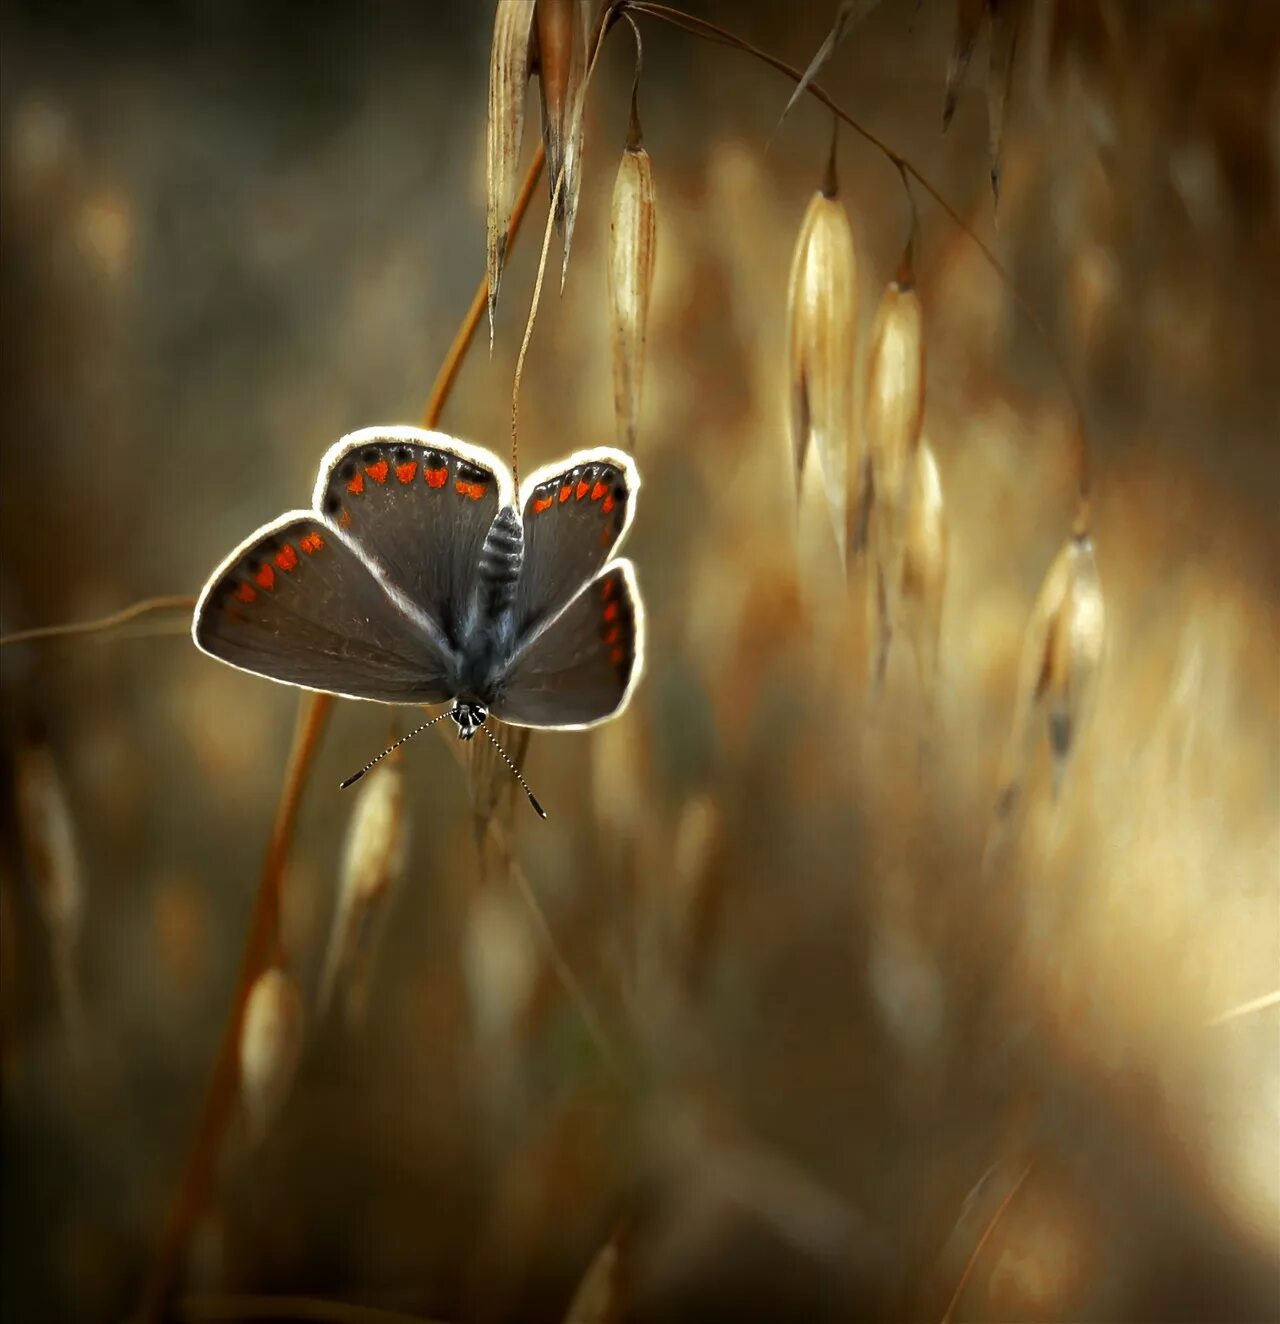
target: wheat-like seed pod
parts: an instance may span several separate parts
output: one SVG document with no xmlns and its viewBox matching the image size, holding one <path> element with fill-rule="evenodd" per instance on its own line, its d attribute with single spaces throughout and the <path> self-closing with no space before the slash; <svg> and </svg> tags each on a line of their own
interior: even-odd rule
<svg viewBox="0 0 1280 1324">
<path fill-rule="evenodd" d="M 913 495 L 908 514 L 904 549 L 901 591 L 903 627 L 915 655 L 923 705 L 930 720 L 936 693 L 942 614 L 948 565 L 948 532 L 945 505 L 936 462 L 927 440 L 922 439 L 917 449 Z"/>
<path fill-rule="evenodd" d="M 84 898 L 82 877 L 71 811 L 60 774 L 49 747 L 41 742 L 20 745 L 16 757 L 16 792 L 19 830 L 37 901 L 49 933 L 51 961 L 62 1013 L 69 1033 L 75 1041 L 79 1036 L 81 1012 L 75 965 L 82 923 Z"/>
<path fill-rule="evenodd" d="M 520 151 L 523 137 L 525 93 L 528 81 L 531 26 L 535 7 L 533 0 L 497 0 L 491 56 L 486 138 L 487 248 L 486 261 L 490 339 L 492 345 L 494 317 L 506 251 L 506 236 L 517 187 Z"/>
<path fill-rule="evenodd" d="M 1066 543 L 1053 562 L 1036 599 L 1024 637 L 1013 726 L 1002 777 L 1001 806 L 1005 813 L 1012 807 L 1024 785 L 1037 740 L 1042 732 L 1048 737 L 1053 770 L 1053 787 L 1056 794 L 1092 705 L 1105 642 L 1105 610 L 1092 539 L 1086 534 L 1076 534 Z"/>
<path fill-rule="evenodd" d="M 645 343 L 655 255 L 656 201 L 650 157 L 635 134 L 624 150 L 613 190 L 608 267 L 616 416 L 619 445 L 634 450 L 643 377 Z"/>
<path fill-rule="evenodd" d="M 876 560 L 891 597 L 895 597 L 901 581 L 901 570 L 924 406 L 925 360 L 922 305 L 910 273 L 909 261 L 905 261 L 900 275 L 888 284 L 878 308 L 870 339 L 863 418 L 863 433 L 869 465 Z"/>
<path fill-rule="evenodd" d="M 303 1017 L 302 1001 L 296 982 L 281 966 L 271 966 L 257 977 L 248 994 L 241 1029 L 239 1050 L 241 1094 L 251 1135 L 258 1142 L 265 1137 L 288 1095 L 301 1053 Z"/>
<path fill-rule="evenodd" d="M 403 774 L 398 764 L 385 759 L 365 777 L 358 792 L 347 835 L 338 898 L 333 918 L 321 982 L 319 1005 L 323 1015 L 335 995 L 341 998 L 349 1024 L 360 1019 L 393 893 L 403 873 L 408 843 L 408 824 L 404 805 Z"/>
<path fill-rule="evenodd" d="M 592 1259 L 578 1285 L 564 1317 L 564 1324 L 613 1324 L 621 1318 L 623 1302 L 623 1234 L 619 1230 L 600 1249 Z"/>
<path fill-rule="evenodd" d="M 828 506 L 842 565 L 845 561 L 849 453 L 852 446 L 854 413 L 854 376 L 858 286 L 854 237 L 847 213 L 838 196 L 832 167 L 823 188 L 814 194 L 805 213 L 793 255 L 788 292 L 789 420 L 797 493 L 811 443 L 818 456 Z"/>
<path fill-rule="evenodd" d="M 548 185 L 553 197 L 557 197 L 556 182 L 562 168 L 564 173 L 556 205 L 556 222 L 562 234 L 563 252 L 561 283 L 563 289 L 580 193 L 586 81 L 589 61 L 588 0 L 538 0 L 534 13 L 542 107 L 542 127 L 548 170 Z"/>
</svg>

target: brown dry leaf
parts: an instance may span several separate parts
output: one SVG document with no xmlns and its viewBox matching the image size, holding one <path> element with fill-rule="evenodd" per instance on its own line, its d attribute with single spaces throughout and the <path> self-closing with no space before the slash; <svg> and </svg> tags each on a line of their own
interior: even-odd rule
<svg viewBox="0 0 1280 1324">
<path fill-rule="evenodd" d="M 943 130 L 948 127 L 954 114 L 959 94 L 964 82 L 972 55 L 975 42 L 990 0 L 957 0 L 956 30 L 947 69 L 943 116 Z"/>
<path fill-rule="evenodd" d="M 890 619 L 902 580 L 902 565 L 924 407 L 925 361 L 922 305 L 906 261 L 901 272 L 885 289 L 873 325 L 868 359 L 863 434 L 870 471 L 872 537 L 876 563 L 890 607 Z"/>
<path fill-rule="evenodd" d="M 535 5 L 529 0 L 497 0 L 491 58 L 486 138 L 487 246 L 486 267 L 491 348 L 494 334 L 494 318 L 505 257 L 507 229 L 517 189 L 524 122 L 524 99 L 529 76 L 530 38 Z"/>
<path fill-rule="evenodd" d="M 349 1025 L 360 1020 L 391 901 L 403 872 L 409 842 L 402 772 L 398 762 L 384 760 L 365 777 L 356 796 L 347 835 L 341 877 L 321 981 L 319 1003 L 323 1015 L 336 995 L 340 998 Z"/>
<path fill-rule="evenodd" d="M 1021 0 L 989 0 L 991 20 L 989 60 L 987 84 L 989 164 L 994 203 L 998 208 L 1001 189 L 1001 155 L 1006 107 L 1010 90 L 1021 15 Z"/>
<path fill-rule="evenodd" d="M 653 281 L 656 228 L 656 200 L 650 157 L 636 137 L 624 150 L 613 190 L 608 267 L 616 416 L 619 445 L 634 451 L 642 386 L 648 314 Z"/>
<path fill-rule="evenodd" d="M 829 512 L 842 566 L 846 560 L 848 464 L 854 436 L 854 386 L 858 288 L 856 254 L 851 223 L 835 189 L 834 170 L 829 170 L 826 185 L 813 195 L 803 220 L 792 260 L 788 294 L 789 420 L 798 493 L 811 442 L 820 463 Z"/>
<path fill-rule="evenodd" d="M 49 933 L 51 962 L 62 1013 L 72 1041 L 80 1042 L 81 1004 L 75 966 L 82 924 L 84 898 L 82 877 L 72 815 L 62 779 L 49 747 L 43 743 L 25 743 L 17 749 L 15 775 L 19 833 L 38 904 Z"/>
<path fill-rule="evenodd" d="M 620 1319 L 622 1313 L 624 1280 L 623 1247 L 623 1235 L 620 1228 L 601 1248 L 592 1260 L 577 1287 L 564 1318 L 564 1324 L 611 1324 Z"/>
<path fill-rule="evenodd" d="M 1025 782 L 1040 733 L 1048 736 L 1053 772 L 1053 788 L 1056 793 L 1089 714 L 1101 664 L 1105 637 L 1105 610 L 1092 539 L 1086 534 L 1072 536 L 1053 562 L 1036 599 L 1024 637 L 1012 731 L 1002 776 L 1001 807 L 1006 813 L 1018 799 Z"/>
<path fill-rule="evenodd" d="M 251 1135 L 257 1143 L 265 1137 L 289 1093 L 301 1053 L 303 1017 L 302 999 L 295 980 L 281 966 L 273 966 L 264 971 L 252 985 L 246 1003 L 240 1038 L 240 1072 L 241 1094 Z"/>
<path fill-rule="evenodd" d="M 913 497 L 908 511 L 901 590 L 903 628 L 915 655 L 923 706 L 931 723 L 937 689 L 942 615 L 948 566 L 948 532 L 945 505 L 936 461 L 927 440 L 922 439 L 917 450 Z"/>
</svg>

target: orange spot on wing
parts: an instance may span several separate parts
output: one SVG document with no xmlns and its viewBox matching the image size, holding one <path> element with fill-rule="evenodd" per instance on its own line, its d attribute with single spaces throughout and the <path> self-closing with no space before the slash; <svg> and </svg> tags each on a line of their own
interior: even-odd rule
<svg viewBox="0 0 1280 1324">
<path fill-rule="evenodd" d="M 270 590 L 274 588 L 275 574 L 273 567 L 270 563 L 264 563 L 255 573 L 255 578 L 258 584 L 265 589 Z"/>
<path fill-rule="evenodd" d="M 444 486 L 447 480 L 448 472 L 445 466 L 437 468 L 424 468 L 423 473 L 426 481 L 430 487 L 438 489 Z"/>
<path fill-rule="evenodd" d="M 298 554 L 291 545 L 286 544 L 275 556 L 276 563 L 283 571 L 292 571 L 298 564 Z"/>
<path fill-rule="evenodd" d="M 467 482 L 460 479 L 455 483 L 455 487 L 458 492 L 472 500 L 480 500 L 485 494 L 485 484 L 480 482 Z"/>
<path fill-rule="evenodd" d="M 234 595 L 238 600 L 247 604 L 255 601 L 257 594 L 251 584 L 245 582 L 239 586 Z"/>
<path fill-rule="evenodd" d="M 586 495 L 590 488 L 591 484 L 587 480 L 582 480 L 577 484 L 576 491 L 576 499 L 580 500 Z"/>
<path fill-rule="evenodd" d="M 364 488 L 364 475 L 357 470 L 351 479 L 347 482 L 346 486 L 347 490 L 353 494 L 359 494 L 363 492 Z"/>
<path fill-rule="evenodd" d="M 601 509 L 606 514 L 611 513 L 615 505 L 614 497 L 610 494 L 603 501 Z"/>
<path fill-rule="evenodd" d="M 412 482 L 416 475 L 417 465 L 417 461 L 411 461 L 397 466 L 395 472 L 399 482 L 406 485 Z"/>
<path fill-rule="evenodd" d="M 312 531 L 302 537 L 299 544 L 302 550 L 309 555 L 313 554 L 324 546 L 324 541 L 319 533 Z"/>
<path fill-rule="evenodd" d="M 617 618 L 619 610 L 617 602 L 611 602 L 605 607 L 603 615 L 606 622 L 612 622 Z"/>
<path fill-rule="evenodd" d="M 387 459 L 383 458 L 366 467 L 366 473 L 376 482 L 381 485 L 386 481 L 389 470 L 389 465 Z"/>
<path fill-rule="evenodd" d="M 352 522 L 352 516 L 350 510 L 344 508 L 340 513 L 338 519 L 338 523 L 340 527 L 346 528 L 350 526 Z"/>
<path fill-rule="evenodd" d="M 560 503 L 563 503 L 567 501 L 573 489 L 571 485 L 567 485 L 560 489 L 559 496 Z"/>
<path fill-rule="evenodd" d="M 623 647 L 614 647 L 610 655 L 612 664 L 619 667 L 622 663 L 625 655 Z"/>
<path fill-rule="evenodd" d="M 601 594 L 602 598 L 607 600 L 612 597 L 616 589 L 616 581 L 612 578 L 607 578 L 602 585 Z"/>
<path fill-rule="evenodd" d="M 621 625 L 615 624 L 605 636 L 604 641 L 606 645 L 613 645 L 618 643 L 621 635 Z"/>
<path fill-rule="evenodd" d="M 534 498 L 533 507 L 535 513 L 541 513 L 551 507 L 553 503 L 553 498 L 549 496 L 544 498 Z"/>
<path fill-rule="evenodd" d="M 591 491 L 590 495 L 592 501 L 600 500 L 608 490 L 608 485 L 602 481 L 597 481 Z"/>
</svg>

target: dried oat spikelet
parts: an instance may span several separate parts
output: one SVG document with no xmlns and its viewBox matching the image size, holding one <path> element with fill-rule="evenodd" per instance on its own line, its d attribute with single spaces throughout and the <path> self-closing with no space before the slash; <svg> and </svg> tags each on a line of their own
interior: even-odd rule
<svg viewBox="0 0 1280 1324">
<path fill-rule="evenodd" d="M 642 143 L 633 100 L 632 124 L 613 189 L 608 269 L 616 416 L 619 445 L 634 451 L 642 387 L 647 323 L 653 279 L 656 223 L 656 199 L 650 158 Z"/>
<path fill-rule="evenodd" d="M 1011 87 L 1021 13 L 1021 0 L 989 0 L 990 20 L 990 40 L 987 87 L 989 167 L 994 206 L 999 207 L 1002 176 L 1002 148 L 1007 104 Z"/>
<path fill-rule="evenodd" d="M 535 9 L 536 50 L 542 109 L 542 130 L 546 151 L 548 188 L 556 198 L 556 182 L 562 168 L 564 175 L 556 207 L 556 222 L 562 236 L 563 250 L 561 285 L 563 289 L 580 193 L 586 81 L 589 61 L 588 0 L 538 0 Z"/>
<path fill-rule="evenodd" d="M 266 1135 L 288 1096 L 301 1053 L 303 1018 L 302 1002 L 296 981 L 279 965 L 267 968 L 253 983 L 247 998 L 240 1036 L 240 1073 L 241 1095 L 251 1136 L 259 1143 Z"/>
<path fill-rule="evenodd" d="M 870 341 L 863 419 L 863 435 L 869 467 L 876 562 L 892 598 L 899 584 L 924 406 L 925 358 L 922 305 L 913 280 L 909 248 L 897 277 L 888 284 L 877 310 Z"/>
<path fill-rule="evenodd" d="M 319 1009 L 323 1016 L 336 996 L 340 997 L 348 1024 L 354 1024 L 361 1018 L 391 901 L 404 869 L 408 843 L 408 825 L 405 809 L 402 771 L 398 763 L 385 760 L 365 777 L 358 791 L 347 834 L 339 890 L 321 982 Z"/>
<path fill-rule="evenodd" d="M 486 138 L 487 244 L 486 268 L 491 349 L 494 331 L 494 318 L 505 257 L 507 230 L 517 189 L 520 152 L 523 138 L 525 94 L 529 76 L 530 35 L 535 6 L 532 0 L 497 0 L 491 58 Z"/>
<path fill-rule="evenodd" d="M 1021 794 L 1040 733 L 1048 737 L 1053 773 L 1053 791 L 1057 792 L 1092 706 L 1105 640 L 1105 610 L 1092 538 L 1078 532 L 1067 542 L 1053 562 L 1038 595 L 1024 636 L 1013 727 L 1002 780 L 1001 810 L 1007 812 Z"/>
<path fill-rule="evenodd" d="M 943 126 L 944 132 L 951 122 L 967 72 L 979 30 L 993 0 L 957 0 L 956 26 L 952 49 L 947 65 L 943 115 Z"/>
<path fill-rule="evenodd" d="M 837 194 L 834 138 L 824 186 L 813 195 L 805 214 L 793 253 L 788 294 L 789 424 L 798 496 L 811 443 L 821 467 L 828 507 L 842 566 L 846 558 L 847 493 L 849 457 L 854 431 L 854 387 L 857 305 L 857 267 L 853 233 L 849 218 Z"/>
<path fill-rule="evenodd" d="M 622 1316 L 624 1288 L 624 1233 L 620 1228 L 600 1249 L 592 1259 L 577 1287 L 564 1318 L 564 1324 L 615 1324 Z"/>
<path fill-rule="evenodd" d="M 917 450 L 913 497 L 908 514 L 904 549 L 901 594 L 904 631 L 910 641 L 915 656 L 923 705 L 931 719 L 936 696 L 942 615 L 948 566 L 948 532 L 945 505 L 936 461 L 927 440 L 922 439 Z"/>
<path fill-rule="evenodd" d="M 16 793 L 20 833 L 37 900 L 49 934 L 51 961 L 64 1021 L 73 1040 L 79 1040 L 81 1013 L 78 981 L 75 970 L 82 920 L 84 899 L 82 877 L 72 815 L 59 771 L 47 744 L 31 742 L 19 747 L 16 758 Z"/>
</svg>

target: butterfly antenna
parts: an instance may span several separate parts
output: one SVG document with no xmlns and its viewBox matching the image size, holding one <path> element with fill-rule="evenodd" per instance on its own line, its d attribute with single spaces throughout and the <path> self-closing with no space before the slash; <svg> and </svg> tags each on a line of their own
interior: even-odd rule
<svg viewBox="0 0 1280 1324">
<path fill-rule="evenodd" d="M 481 728 L 524 790 L 533 808 L 541 818 L 546 819 L 548 816 L 519 770 L 490 730 L 487 725 L 482 725 Z"/>
<path fill-rule="evenodd" d="M 404 744 L 440 720 L 450 715 L 452 708 L 447 708 L 422 724 L 418 728 L 399 738 L 356 773 L 341 782 L 340 789 L 348 788 L 360 780 L 378 763 Z"/>
</svg>

